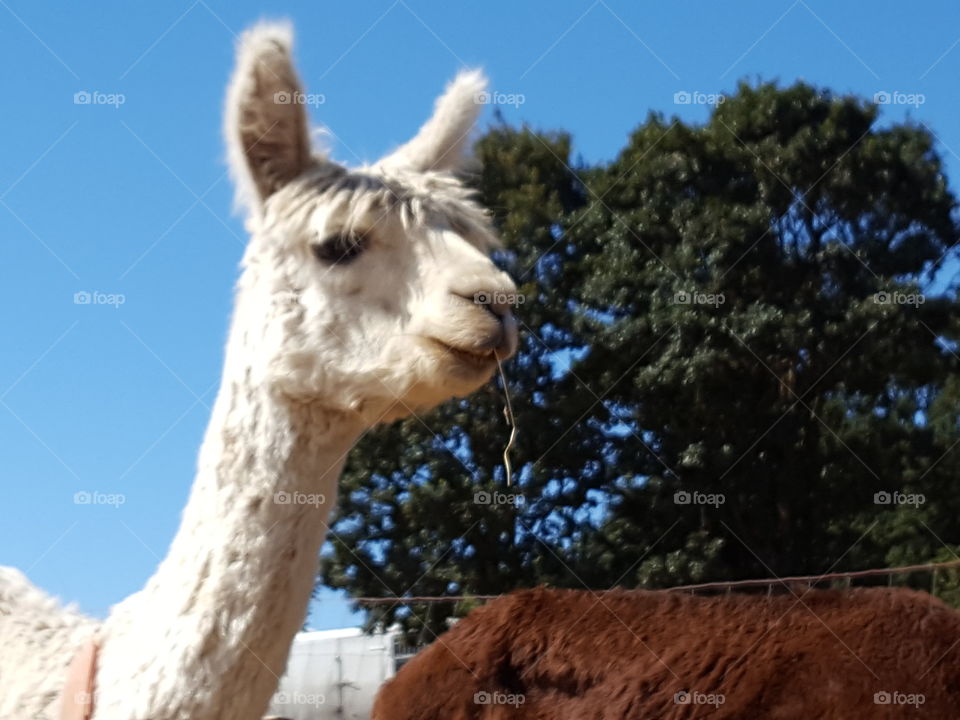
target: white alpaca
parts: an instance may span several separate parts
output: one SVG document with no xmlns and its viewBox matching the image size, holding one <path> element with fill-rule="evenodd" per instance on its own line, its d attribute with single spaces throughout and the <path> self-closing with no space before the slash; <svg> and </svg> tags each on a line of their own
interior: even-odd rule
<svg viewBox="0 0 960 720">
<path fill-rule="evenodd" d="M 478 72 L 460 74 L 438 101 L 433 116 L 413 140 L 373 166 L 349 170 L 311 152 L 301 89 L 289 56 L 291 32 L 283 26 L 259 25 L 240 40 L 236 72 L 228 91 L 226 132 L 229 157 L 252 236 L 243 261 L 222 383 L 200 453 L 195 482 L 169 553 L 144 588 L 115 607 L 103 624 L 61 607 L 12 569 L 0 567 L 0 719 L 53 719 L 70 659 L 96 631 L 100 641 L 95 720 L 253 720 L 263 714 L 282 674 L 292 639 L 304 620 L 340 472 L 348 450 L 367 428 L 466 394 L 488 381 L 499 357 L 513 354 L 517 328 L 507 306 L 476 304 L 475 293 L 512 293 L 516 288 L 484 255 L 495 239 L 484 214 L 452 173 L 462 168 L 467 138 L 479 110 L 473 99 L 486 83 Z"/>
</svg>

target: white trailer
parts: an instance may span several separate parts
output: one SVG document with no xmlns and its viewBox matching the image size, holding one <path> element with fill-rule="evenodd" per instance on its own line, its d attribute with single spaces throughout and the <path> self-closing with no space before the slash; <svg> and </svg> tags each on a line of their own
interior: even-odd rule
<svg viewBox="0 0 960 720">
<path fill-rule="evenodd" d="M 292 720 L 368 720 L 376 693 L 381 684 L 395 673 L 407 656 L 401 648 L 401 633 L 392 629 L 381 633 L 365 634 L 358 628 L 304 632 L 297 635 L 292 646 L 286 671 L 271 702 L 269 715 Z"/>
</svg>

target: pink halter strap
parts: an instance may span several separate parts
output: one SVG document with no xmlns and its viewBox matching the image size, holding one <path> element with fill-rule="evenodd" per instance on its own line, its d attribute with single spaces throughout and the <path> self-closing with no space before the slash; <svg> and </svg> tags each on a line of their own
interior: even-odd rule
<svg viewBox="0 0 960 720">
<path fill-rule="evenodd" d="M 96 637 L 91 637 L 81 647 L 68 668 L 65 686 L 61 696 L 60 720 L 90 720 L 94 710 L 94 699 L 97 653 L 99 649 L 99 644 Z"/>
</svg>

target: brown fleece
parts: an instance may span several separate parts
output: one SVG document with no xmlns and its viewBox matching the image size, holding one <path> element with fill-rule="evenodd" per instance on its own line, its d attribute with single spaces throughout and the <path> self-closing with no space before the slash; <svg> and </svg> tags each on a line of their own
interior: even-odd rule
<svg viewBox="0 0 960 720">
<path fill-rule="evenodd" d="M 960 719 L 960 614 L 928 594 L 904 589 L 873 588 L 823 591 L 794 588 L 793 594 L 702 597 L 667 592 L 621 591 L 604 593 L 540 589 L 518 591 L 477 609 L 405 665 L 378 693 L 372 720 L 674 720 L 696 718 L 719 720 L 841 720 L 909 718 Z M 691 704 L 678 702 L 676 693 L 690 692 Z M 479 703 L 497 692 L 500 704 Z M 891 697 L 896 705 L 875 702 Z"/>
</svg>

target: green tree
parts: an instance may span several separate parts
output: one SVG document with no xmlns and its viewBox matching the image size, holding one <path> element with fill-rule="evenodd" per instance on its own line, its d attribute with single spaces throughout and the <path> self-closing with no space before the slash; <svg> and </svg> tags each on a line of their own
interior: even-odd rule
<svg viewBox="0 0 960 720">
<path fill-rule="evenodd" d="M 743 86 L 699 129 L 651 117 L 594 186 L 605 198 L 577 228 L 576 242 L 591 242 L 585 282 L 573 290 L 588 312 L 579 331 L 595 339 L 578 372 L 595 378 L 632 431 L 624 438 L 623 455 L 655 454 L 661 466 L 653 475 L 625 471 L 613 488 L 612 512 L 593 542 L 597 548 L 616 547 L 607 571 L 631 585 L 798 573 L 883 564 L 894 549 L 894 528 L 910 524 L 915 535 L 921 515 L 910 507 L 875 505 L 875 493 L 898 491 L 940 497 L 950 489 L 933 465 L 957 437 L 955 429 L 938 437 L 924 417 L 958 364 L 937 342 L 951 331 L 957 307 L 952 299 L 920 296 L 923 277 L 938 269 L 958 238 L 952 197 L 928 132 L 911 126 L 877 127 L 876 108 L 851 97 L 834 97 L 801 84 L 788 88 Z M 720 507 L 675 504 L 675 492 L 723 494 Z M 636 363 L 637 349 L 656 348 Z"/>
<path fill-rule="evenodd" d="M 523 504 L 475 503 L 476 491 L 506 491 L 500 457 L 508 432 L 496 383 L 468 399 L 367 435 L 348 463 L 324 581 L 356 595 L 489 594 L 541 583 L 569 587 L 662 586 L 693 581 L 804 573 L 930 560 L 960 544 L 960 495 L 952 487 L 960 467 L 956 338 L 957 304 L 951 295 L 923 296 L 921 289 L 959 241 L 954 204 L 929 132 L 910 125 L 879 126 L 875 107 L 853 97 L 836 97 L 803 84 L 742 86 L 699 127 L 651 114 L 609 165 L 570 169 L 570 137 L 497 126 L 477 146 L 485 167 L 477 186 L 505 241 L 501 261 L 522 287 L 522 348 L 506 368 L 521 434 L 514 454 Z M 401 619 L 426 640 L 461 606 L 399 606 L 374 608 L 369 621 Z M 924 495 L 922 505 L 875 504 L 877 492 Z"/>
</svg>

